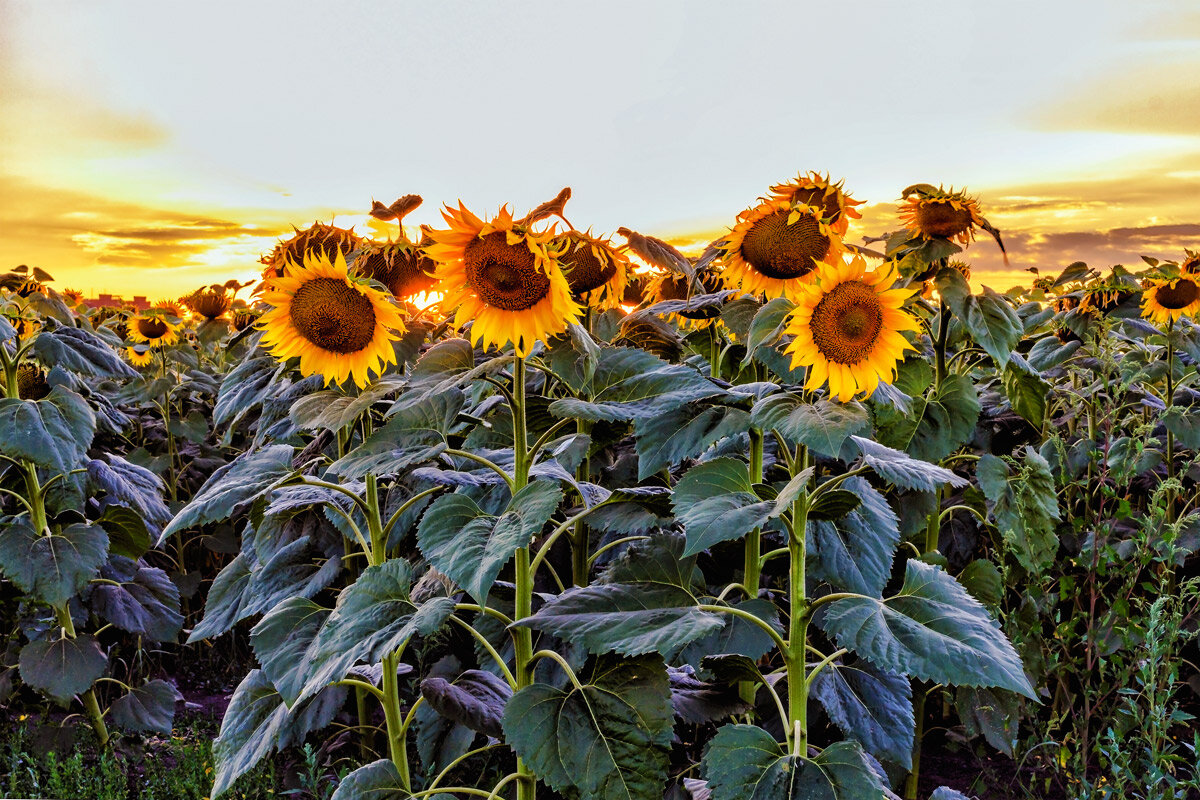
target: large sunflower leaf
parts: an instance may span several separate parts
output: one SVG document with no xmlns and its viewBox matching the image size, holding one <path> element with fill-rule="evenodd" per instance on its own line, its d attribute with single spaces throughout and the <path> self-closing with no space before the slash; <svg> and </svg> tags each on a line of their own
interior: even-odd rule
<svg viewBox="0 0 1200 800">
<path fill-rule="evenodd" d="M 79 465 L 91 444 L 96 429 L 96 418 L 91 408 L 80 395 L 60 385 L 54 387 L 46 397 L 38 401 L 21 400 L 17 398 L 0 398 L 0 454 L 16 460 L 27 460 L 37 465 L 65 473 Z"/>
<path fill-rule="evenodd" d="M 888 790 L 883 778 L 877 774 L 857 742 L 839 742 L 829 746 L 813 759 L 787 753 L 771 734 L 755 725 L 722 725 L 706 749 L 702 763 L 712 800 L 862 800 L 885 797 Z"/>
<path fill-rule="evenodd" d="M 1048 462 L 1031 448 L 1027 448 L 1023 462 L 1012 473 L 1006 461 L 990 454 L 983 455 L 977 465 L 977 478 L 990 507 L 990 512 L 1008 548 L 1023 568 L 1032 573 L 1042 570 L 1052 562 L 1059 545 L 1054 523 L 1060 518 L 1054 478 Z"/>
<path fill-rule="evenodd" d="M 334 608 L 309 649 L 310 674 L 299 699 L 306 699 L 341 677 L 357 662 L 377 663 L 417 635 L 427 635 L 438 629 L 453 612 L 455 603 L 450 597 L 436 597 L 416 607 L 408 594 L 411 586 L 411 566 L 402 559 L 392 559 L 380 565 L 367 567 L 353 584 L 342 590 Z"/>
<path fill-rule="evenodd" d="M 848 437 L 857 445 L 865 464 L 871 467 L 881 477 L 902 489 L 925 491 L 933 491 L 946 484 L 958 487 L 967 485 L 968 481 L 949 470 L 921 460 L 913 458 L 904 453 L 868 439 L 852 435 Z"/>
<path fill-rule="evenodd" d="M 163 498 L 165 486 L 161 478 L 149 470 L 134 464 L 117 455 L 104 453 L 102 460 L 92 459 L 86 462 L 87 480 L 92 489 L 104 492 L 105 496 L 101 502 L 103 507 L 114 505 L 129 508 L 137 512 L 156 535 L 171 520 L 172 515 Z"/>
<path fill-rule="evenodd" d="M 416 465 L 436 458 L 446 447 L 446 437 L 464 401 L 463 393 L 454 387 L 444 391 L 410 399 L 400 398 L 405 403 L 388 419 L 387 423 L 330 467 L 331 471 L 345 479 L 357 479 L 368 473 L 383 474 L 398 474 Z"/>
<path fill-rule="evenodd" d="M 307 682 L 311 670 L 306 654 L 331 611 L 304 597 L 291 597 L 278 604 L 265 615 L 252 630 L 250 641 L 263 672 L 286 702 L 294 702 Z"/>
<path fill-rule="evenodd" d="M 981 295 L 973 295 L 965 278 L 956 269 L 941 269 L 936 278 L 936 288 L 945 303 L 971 334 L 974 339 L 993 359 L 1002 370 L 1007 365 L 1012 351 L 1019 343 L 1023 334 L 1023 326 L 1016 312 L 1005 298 L 985 286 Z"/>
<path fill-rule="evenodd" d="M 595 375 L 581 387 L 580 393 L 587 399 L 564 398 L 550 404 L 549 409 L 553 415 L 593 421 L 622 421 L 651 417 L 675 410 L 687 403 L 701 400 L 721 393 L 721 388 L 690 366 L 669 363 L 643 350 L 619 347 L 603 347 Z"/>
<path fill-rule="evenodd" d="M 701 409 L 688 405 L 660 415 L 638 418 L 635 423 L 636 447 L 638 455 L 638 479 L 643 480 L 663 469 L 700 455 L 720 439 L 745 432 L 748 428 L 750 417 L 745 411 L 727 406 L 709 406 Z"/>
<path fill-rule="evenodd" d="M 49 325 L 35 338 L 30 350 L 43 364 L 56 365 L 75 373 L 94 378 L 101 377 L 134 378 L 138 373 L 121 359 L 112 345 L 90 330 L 62 325 Z"/>
<path fill-rule="evenodd" d="M 216 470 L 192 499 L 167 526 L 159 538 L 159 545 L 171 536 L 193 527 L 228 519 L 239 508 L 265 494 L 275 485 L 293 472 L 292 459 L 294 448 L 287 445 L 272 445 L 260 450 L 243 453 L 231 462 Z"/>
<path fill-rule="evenodd" d="M 472 669 L 464 672 L 452 681 L 434 675 L 421 682 L 421 693 L 425 700 L 439 715 L 473 730 L 495 738 L 501 738 L 503 734 L 501 722 L 505 705 L 512 695 L 512 689 L 505 680 L 489 672 Z"/>
<path fill-rule="evenodd" d="M 821 703 L 832 721 L 847 736 L 857 741 L 876 758 L 890 760 L 910 770 L 914 733 L 914 716 L 911 698 L 911 682 L 903 676 L 881 670 L 864 661 L 851 665 L 830 664 L 815 675 L 811 687 L 812 697 Z"/>
<path fill-rule="evenodd" d="M 107 657 L 93 637 L 85 634 L 72 638 L 48 638 L 29 643 L 20 651 L 19 670 L 22 681 L 30 687 L 44 692 L 56 700 L 65 702 L 89 689 L 103 673 L 107 665 Z"/>
<path fill-rule="evenodd" d="M 947 456 L 972 437 L 982 408 L 975 386 L 966 376 L 955 374 L 947 375 L 940 386 L 933 388 L 934 371 L 926 360 L 911 357 L 899 366 L 896 387 L 911 397 L 910 408 L 903 413 L 886 404 L 878 403 L 873 406 L 879 442 L 905 452 L 915 458 L 935 462 Z"/>
<path fill-rule="evenodd" d="M 261 670 L 251 671 L 237 687 L 223 718 L 220 733 L 212 745 L 216 768 L 211 795 L 214 799 L 225 793 L 239 777 L 247 772 L 270 753 L 301 742 L 308 732 L 320 729 L 329 724 L 345 702 L 346 689 L 339 687 L 327 687 L 310 699 L 289 708 Z"/>
<path fill-rule="evenodd" d="M 0 537 L 0 571 L 23 592 L 55 607 L 62 607 L 94 577 L 107 558 L 108 540 L 106 532 L 98 526 L 78 523 L 44 534 L 34 530 L 27 516 L 6 519 Z"/>
<path fill-rule="evenodd" d="M 389 758 L 384 758 L 359 767 L 345 776 L 340 782 L 329 800 L 406 800 L 413 795 L 403 787 L 403 780 L 394 762 Z M 436 795 L 429 800 L 436 800 L 446 795 Z"/>
<path fill-rule="evenodd" d="M 100 574 L 110 582 L 100 583 L 93 588 L 90 602 L 97 614 L 120 629 L 159 642 L 175 642 L 184 620 L 180 612 L 180 596 L 178 588 L 163 570 L 123 558 L 113 558 Z"/>
<path fill-rule="evenodd" d="M 810 522 L 808 531 L 810 546 L 806 552 L 810 576 L 827 581 L 840 589 L 879 597 L 890 575 L 895 550 L 900 540 L 898 518 L 884 497 L 864 479 L 856 476 L 845 480 L 844 488 L 859 499 L 858 506 L 837 520 Z"/>
<path fill-rule="evenodd" d="M 884 669 L 943 684 L 1006 688 L 1034 699 L 1034 693 L 1023 671 L 1021 659 L 988 612 L 942 569 L 914 560 L 907 561 L 904 584 L 898 594 L 885 600 L 856 596 L 835 600 L 825 605 L 815 617 L 820 628 L 846 648 Z"/>
<path fill-rule="evenodd" d="M 673 721 L 667 673 L 659 657 L 645 656 L 634 659 L 598 658 L 578 675 L 582 689 L 569 684 L 566 690 L 538 682 L 519 691 L 509 700 L 502 720 L 507 741 L 547 785 L 570 800 L 647 800 L 661 797 L 666 780 Z"/>
<path fill-rule="evenodd" d="M 795 308 L 795 304 L 790 300 L 782 297 L 770 300 L 757 311 L 749 327 L 746 342 L 746 355 L 742 363 L 744 367 L 750 363 L 759 347 L 763 345 L 773 346 L 781 338 L 787 318 Z"/>
<path fill-rule="evenodd" d="M 1041 428 L 1047 409 L 1048 396 L 1052 386 L 1019 354 L 1013 353 L 1001 376 L 1003 388 L 1013 410 L 1035 427 Z"/>
<path fill-rule="evenodd" d="M 805 403 L 798 397 L 785 393 L 769 395 L 756 403 L 752 412 L 753 425 L 763 430 L 775 430 L 788 439 L 805 445 L 816 452 L 837 459 L 847 436 L 861 433 L 869 427 L 869 418 L 864 408 L 858 404 L 842 404 L 827 400 L 820 400 L 814 403 Z"/>
<path fill-rule="evenodd" d="M 251 561 L 243 554 L 239 554 L 221 570 L 213 581 L 205 598 L 204 616 L 192 631 L 187 640 L 188 644 L 225 633 L 250 614 L 246 609 L 253 599 L 250 589 L 252 582 Z"/>
<path fill-rule="evenodd" d="M 481 604 L 485 604 L 492 585 L 500 571 L 520 548 L 527 547 L 553 514 L 563 497 L 562 489 L 555 481 L 534 481 L 518 491 L 500 517 L 487 515 L 470 497 L 460 494 L 447 495 L 437 499 L 423 516 L 418 527 L 418 545 L 427 559 L 464 589 Z"/>
<path fill-rule="evenodd" d="M 684 527 L 688 542 L 683 555 L 694 555 L 720 542 L 739 538 L 768 521 L 775 510 L 774 502 L 762 501 L 754 494 L 747 465 L 738 459 L 722 457 L 695 466 L 684 475 L 675 487 L 672 503 L 677 519 Z"/>
<path fill-rule="evenodd" d="M 113 722 L 123 730 L 135 732 L 155 732 L 168 735 L 172 732 L 176 701 L 184 699 L 176 688 L 164 680 L 156 679 L 135 688 L 113 702 L 109 710 Z"/>
</svg>

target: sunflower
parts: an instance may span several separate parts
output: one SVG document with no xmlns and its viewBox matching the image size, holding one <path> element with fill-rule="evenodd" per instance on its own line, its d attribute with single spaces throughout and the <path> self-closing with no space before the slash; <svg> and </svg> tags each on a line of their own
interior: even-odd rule
<svg viewBox="0 0 1200 800">
<path fill-rule="evenodd" d="M 1179 320 L 1183 315 L 1196 316 L 1200 309 L 1200 285 L 1190 277 L 1177 277 L 1159 280 L 1148 279 L 1145 284 L 1142 299 L 1142 316 L 1158 324 L 1163 325 Z"/>
<path fill-rule="evenodd" d="M 200 288 L 190 294 L 180 298 L 179 302 L 194 313 L 198 314 L 208 320 L 214 320 L 220 317 L 230 308 L 231 298 L 224 286 L 214 284 L 206 288 Z"/>
<path fill-rule="evenodd" d="M 259 313 L 253 309 L 246 307 L 242 307 L 234 310 L 232 316 L 233 325 L 236 331 L 240 332 L 251 326 L 259 317 Z"/>
<path fill-rule="evenodd" d="M 354 261 L 354 267 L 358 274 L 383 284 L 397 299 L 406 299 L 431 290 L 435 282 L 431 273 L 436 265 L 424 252 L 424 247 L 433 242 L 426 235 L 418 245 L 403 238 L 397 241 L 381 242 L 370 242 L 359 252 Z"/>
<path fill-rule="evenodd" d="M 1067 294 L 1055 298 L 1054 305 L 1056 312 L 1061 313 L 1065 313 L 1074 310 L 1080 306 L 1080 299 L 1077 295 L 1071 294 Z"/>
<path fill-rule="evenodd" d="M 946 190 L 941 187 L 935 188 L 929 185 L 920 185 L 907 188 L 902 196 L 904 203 L 899 210 L 901 220 L 911 233 L 924 239 L 939 238 L 955 241 L 965 245 L 973 241 L 977 225 L 986 229 L 991 227 L 982 215 L 978 200 L 969 196 L 963 191 Z"/>
<path fill-rule="evenodd" d="M 260 262 L 266 265 L 262 275 L 264 280 L 284 275 L 289 263 L 299 265 L 303 263 L 306 255 L 310 250 L 326 257 L 331 263 L 339 255 L 344 257 L 362 245 L 362 239 L 351 230 L 339 228 L 331 224 L 315 222 L 304 230 L 293 228 L 295 234 L 288 239 L 278 242 L 269 254 L 260 258 Z"/>
<path fill-rule="evenodd" d="M 853 206 L 862 205 L 865 201 L 855 200 L 842 190 L 843 182 L 832 183 L 828 176 L 822 176 L 811 170 L 807 175 L 799 174 L 794 180 L 771 186 L 772 199 L 793 204 L 805 205 L 819 209 L 821 219 L 829 224 L 834 232 L 842 236 L 846 234 L 850 219 L 860 219 L 861 215 Z"/>
<path fill-rule="evenodd" d="M 67 288 L 62 291 L 61 295 L 63 299 L 69 306 L 74 307 L 81 305 L 85 299 L 83 293 L 78 290 Z"/>
<path fill-rule="evenodd" d="M 942 266 L 936 261 L 930 268 L 915 276 L 914 281 L 922 282 L 921 296 L 928 299 L 932 297 L 935 289 L 935 279 Z M 958 272 L 965 279 L 969 280 L 971 273 L 971 266 L 967 263 L 960 260 L 949 260 L 945 266 Z"/>
<path fill-rule="evenodd" d="M 915 349 L 899 332 L 918 330 L 918 321 L 902 309 L 904 302 L 914 292 L 912 288 L 891 288 L 897 277 L 893 265 L 868 273 L 864 259 L 856 256 L 851 262 L 837 265 L 824 264 L 819 267 L 813 284 L 805 285 L 785 332 L 795 337 L 786 350 L 792 355 L 791 368 L 808 367 L 807 389 L 815 390 L 828 381 L 830 394 L 845 403 L 861 392 L 869 397 L 880 382 L 890 383 L 895 377 L 897 364 L 906 350 Z"/>
<path fill-rule="evenodd" d="M 146 311 L 130 319 L 127 325 L 127 336 L 132 342 L 148 344 L 152 346 L 164 346 L 171 345 L 177 342 L 179 338 L 179 328 L 163 315 L 150 311 Z"/>
<path fill-rule="evenodd" d="M 1181 272 L 1185 275 L 1191 276 L 1200 275 L 1200 251 L 1193 251 L 1185 248 L 1185 257 L 1180 266 Z"/>
<path fill-rule="evenodd" d="M 140 351 L 134 347 L 126 347 L 125 352 L 127 360 L 135 367 L 143 367 L 148 366 L 152 361 L 153 357 L 151 348 L 146 348 Z"/>
<path fill-rule="evenodd" d="M 560 252 L 559 260 L 563 266 L 568 284 L 574 298 L 585 304 L 605 308 L 613 308 L 619 305 L 624 299 L 628 273 L 632 267 L 627 257 L 614 248 L 610 239 L 594 237 L 587 233 L 570 231 L 552 240 L 551 248 Z"/>
<path fill-rule="evenodd" d="M 453 324 L 460 329 L 472 319 L 471 336 L 475 345 L 502 347 L 511 341 L 518 356 L 526 357 L 538 339 L 546 339 L 564 331 L 569 323 L 577 322 L 583 309 L 572 300 L 570 288 L 558 259 L 559 251 L 551 247 L 552 234 L 548 231 L 538 233 L 515 221 L 506 207 L 501 208 L 497 216 L 486 223 L 460 204 L 457 210 L 447 206 L 442 213 L 450 229 L 430 232 L 435 243 L 425 250 L 438 264 L 436 275 L 444 309 L 457 309 Z"/>
<path fill-rule="evenodd" d="M 185 307 L 179 301 L 168 299 L 160 299 L 151 306 L 149 310 L 157 312 L 162 312 L 167 315 L 181 320 L 185 315 Z"/>
<path fill-rule="evenodd" d="M 343 256 L 339 252 L 333 262 L 324 254 L 308 250 L 301 265 L 287 263 L 284 276 L 272 280 L 262 299 L 273 307 L 259 318 L 257 326 L 264 330 L 261 342 L 280 361 L 299 356 L 303 376 L 322 375 L 327 385 L 352 378 L 360 388 L 368 385 L 370 370 L 382 374 L 385 364 L 396 362 L 392 342 L 406 330 L 400 312 L 382 292 L 351 279 Z"/>
<path fill-rule="evenodd" d="M 1120 305 L 1133 298 L 1137 285 L 1129 283 L 1116 274 L 1094 280 L 1084 287 L 1079 307 L 1081 311 L 1094 314 L 1107 314 L 1117 309 Z"/>
<path fill-rule="evenodd" d="M 795 301 L 819 264 L 837 262 L 846 250 L 841 239 L 829 224 L 822 219 L 823 211 L 818 207 L 773 198 L 739 214 L 737 225 L 718 247 L 726 267 L 724 278 L 726 285 L 751 295 L 766 295 L 769 299 L 784 296 Z"/>
<path fill-rule="evenodd" d="M 649 305 L 671 300 L 689 300 L 698 294 L 684 274 L 671 271 L 663 271 L 650 276 L 647 280 L 643 294 L 645 301 Z M 694 310 L 684 310 L 676 312 L 677 316 L 686 320 L 685 327 L 702 327 L 705 322 L 719 316 L 721 309 L 720 303 L 701 307 Z M 696 286 L 704 294 L 712 294 L 722 290 L 722 275 L 710 270 L 702 270 L 696 274 Z"/>
<path fill-rule="evenodd" d="M 19 365 L 17 373 L 18 397 L 23 400 L 41 400 L 50 393 L 51 388 L 46 380 L 46 376 L 44 370 L 34 364 L 26 362 Z"/>
</svg>

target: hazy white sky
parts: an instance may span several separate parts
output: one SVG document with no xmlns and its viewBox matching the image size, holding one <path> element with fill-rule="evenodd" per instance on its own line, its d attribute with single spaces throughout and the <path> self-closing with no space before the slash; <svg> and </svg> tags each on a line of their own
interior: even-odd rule
<svg viewBox="0 0 1200 800">
<path fill-rule="evenodd" d="M 772 183 L 811 168 L 843 178 L 854 195 L 878 205 L 885 230 L 899 190 L 915 181 L 967 185 L 1034 246 L 1051 233 L 1095 233 L 1200 223 L 1200 5 L 1192 2 L 889 2 L 391 2 L 79 2 L 0 0 L 0 226 L 0 268 L 41 258 L 62 283 L 129 292 L 142 281 L 176 288 L 254 269 L 254 258 L 281 230 L 417 192 L 427 201 L 408 221 L 439 224 L 438 205 L 461 198 L 478 211 L 507 202 L 525 210 L 571 185 L 571 221 L 606 232 L 622 225 L 662 235 L 702 236 L 725 226 Z M 1140 200 L 1118 193 L 1135 184 L 1145 188 Z M 1197 239 L 1200 226 L 1171 234 Z M 851 240 L 879 229 L 851 230 Z"/>
</svg>

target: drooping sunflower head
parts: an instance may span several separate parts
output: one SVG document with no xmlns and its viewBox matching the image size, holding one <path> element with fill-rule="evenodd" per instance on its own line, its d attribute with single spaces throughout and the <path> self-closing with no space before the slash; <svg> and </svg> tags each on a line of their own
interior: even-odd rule
<svg viewBox="0 0 1200 800">
<path fill-rule="evenodd" d="M 249 307 L 242 307 L 234 310 L 232 316 L 233 325 L 235 330 L 240 332 L 250 327 L 260 316 L 259 312 Z"/>
<path fill-rule="evenodd" d="M 902 222 L 913 235 L 926 239 L 939 238 L 955 241 L 967 246 L 974 239 L 976 226 L 990 227 L 982 215 L 978 200 L 967 195 L 965 191 L 946 190 L 941 187 L 932 187 L 926 183 L 907 188 L 902 194 L 903 205 L 898 209 Z"/>
<path fill-rule="evenodd" d="M 861 256 L 847 263 L 820 266 L 814 282 L 805 287 L 785 331 L 795 338 L 787 347 L 793 369 L 803 366 L 808 368 L 806 388 L 813 391 L 828 382 L 830 395 L 845 403 L 861 393 L 869 397 L 880 382 L 889 383 L 895 378 L 897 364 L 903 357 L 905 350 L 914 349 L 900 332 L 919 329 L 916 319 L 903 310 L 904 301 L 914 292 L 913 288 L 891 288 L 897 277 L 892 265 L 870 272 Z"/>
<path fill-rule="evenodd" d="M 152 350 L 148 347 L 143 348 L 131 347 L 127 347 L 124 352 L 127 359 L 131 365 L 140 368 L 145 367 L 151 364 L 153 360 Z"/>
<path fill-rule="evenodd" d="M 837 263 L 846 249 L 841 238 L 822 218 L 823 211 L 819 207 L 794 203 L 784 200 L 769 200 L 743 212 L 731 232 L 718 247 L 726 267 L 724 277 L 726 285 L 752 295 L 764 295 L 769 298 L 785 296 L 794 301 L 799 297 L 801 288 L 821 263 Z"/>
<path fill-rule="evenodd" d="M 861 219 L 861 214 L 854 208 L 866 202 L 854 199 L 843 190 L 843 180 L 833 184 L 828 176 L 822 176 L 813 170 L 806 174 L 801 173 L 794 180 L 771 186 L 772 199 L 795 205 L 804 205 L 818 209 L 820 218 L 829 225 L 834 232 L 841 236 L 845 235 L 851 219 Z"/>
<path fill-rule="evenodd" d="M 1080 307 L 1080 298 L 1074 294 L 1068 294 L 1057 297 L 1054 302 L 1054 307 L 1057 313 L 1065 313 Z"/>
<path fill-rule="evenodd" d="M 1200 275 L 1200 250 L 1196 251 L 1185 249 L 1185 257 L 1180 264 L 1180 269 L 1183 274 L 1189 276 L 1195 276 Z"/>
<path fill-rule="evenodd" d="M 302 265 L 307 252 L 313 251 L 318 255 L 323 255 L 332 262 L 339 255 L 345 257 L 353 250 L 361 246 L 361 238 L 351 230 L 339 228 L 331 224 L 315 222 L 304 230 L 294 229 L 294 235 L 277 243 L 270 253 L 260 258 L 260 262 L 266 265 L 263 274 L 264 280 L 281 276 L 287 271 L 289 264 Z"/>
<path fill-rule="evenodd" d="M 150 309 L 131 318 L 127 324 L 127 335 L 130 340 L 136 343 L 148 344 L 155 347 L 175 344 L 179 339 L 179 327 L 170 321 L 165 313 Z"/>
<path fill-rule="evenodd" d="M 78 306 L 84 302 L 84 296 L 82 292 L 78 290 L 69 288 L 63 290 L 61 293 L 62 298 L 69 306 L 74 307 Z"/>
<path fill-rule="evenodd" d="M 406 240 L 368 243 L 358 253 L 354 261 L 354 268 L 358 274 L 383 284 L 397 299 L 406 299 L 431 290 L 435 282 L 432 273 L 436 265 L 424 252 L 424 246 L 432 242 L 425 237 L 419 245 Z"/>
<path fill-rule="evenodd" d="M 19 365 L 17 373 L 18 393 L 19 398 L 23 400 L 39 400 L 45 397 L 50 393 L 51 389 L 46 379 L 45 371 L 35 364 L 25 362 Z"/>
<path fill-rule="evenodd" d="M 1163 325 L 1179 320 L 1183 316 L 1195 317 L 1200 311 L 1200 285 L 1195 278 L 1188 276 L 1156 280 L 1151 278 L 1145 281 L 1142 299 L 1142 316 L 1154 322 Z"/>
<path fill-rule="evenodd" d="M 670 300 L 690 300 L 702 294 L 713 294 L 720 291 L 723 285 L 721 274 L 711 270 L 702 270 L 697 273 L 694 280 L 690 282 L 684 274 L 664 269 L 648 278 L 643 294 L 647 302 L 651 305 Z M 684 327 L 701 327 L 720 315 L 722 304 L 705 304 L 694 309 L 685 309 L 675 312 L 676 316 L 684 321 Z"/>
<path fill-rule="evenodd" d="M 229 310 L 232 299 L 225 287 L 218 284 L 214 284 L 206 288 L 199 288 L 192 293 L 180 298 L 180 303 L 193 312 L 202 316 L 207 320 L 214 320 L 220 317 Z"/>
<path fill-rule="evenodd" d="M 1083 289 L 1079 307 L 1081 311 L 1096 315 L 1107 314 L 1116 310 L 1118 306 L 1133 298 L 1137 288 L 1136 284 L 1127 282 L 1121 275 L 1111 274 L 1091 280 Z"/>
<path fill-rule="evenodd" d="M 570 231 L 552 240 L 550 248 L 557 252 L 574 299 L 584 304 L 605 308 L 613 308 L 623 302 L 628 275 L 631 265 L 627 257 L 616 249 L 609 238 L 601 238 L 577 231 Z"/>
<path fill-rule="evenodd" d="M 286 274 L 270 282 L 261 300 L 273 307 L 260 316 L 257 324 L 264 332 L 261 342 L 278 360 L 299 357 L 303 376 L 322 375 L 327 385 L 353 379 L 359 387 L 365 387 L 370 380 L 370 371 L 382 374 L 385 364 L 396 362 L 392 343 L 406 329 L 400 312 L 384 293 L 351 279 L 344 257 L 339 252 L 333 261 L 323 254 L 309 250 L 302 264 L 289 266 Z"/>
<path fill-rule="evenodd" d="M 571 291 L 559 259 L 561 252 L 552 245 L 552 231 L 539 232 L 514 220 L 506 206 L 487 222 L 473 214 L 460 202 L 457 209 L 447 206 L 442 213 L 450 229 L 430 231 L 433 242 L 425 251 L 436 263 L 436 291 L 443 292 L 442 308 L 455 310 L 454 326 L 462 328 L 471 322 L 470 337 L 477 346 L 502 348 L 510 342 L 519 356 L 527 356 L 538 339 L 543 341 L 565 331 L 568 324 L 577 322 L 583 309 L 571 298 Z"/>
</svg>

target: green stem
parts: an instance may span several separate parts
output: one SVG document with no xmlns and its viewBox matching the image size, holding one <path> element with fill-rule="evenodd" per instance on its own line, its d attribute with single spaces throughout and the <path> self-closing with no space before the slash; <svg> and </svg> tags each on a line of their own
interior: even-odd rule
<svg viewBox="0 0 1200 800">
<path fill-rule="evenodd" d="M 383 704 L 389 748 L 389 756 L 398 770 L 403 787 L 407 790 L 411 788 L 403 725 L 401 718 L 397 669 L 399 652 L 384 656 L 382 663 Z"/>
<path fill-rule="evenodd" d="M 590 545 L 588 527 L 582 519 L 578 519 L 575 524 L 573 533 L 570 538 L 570 543 L 572 555 L 572 585 L 577 586 L 587 586 L 590 568 L 589 553 Z M 586 452 L 576 474 L 577 480 L 584 482 L 590 480 L 590 457 Z M 577 434 L 586 435 L 590 433 L 591 424 L 583 420 L 577 420 Z"/>
<path fill-rule="evenodd" d="M 514 460 L 514 476 L 509 488 L 514 495 L 527 485 L 529 466 L 525 406 L 526 363 L 523 355 L 514 359 L 513 384 L 510 402 L 513 419 Z M 533 588 L 529 547 L 520 547 L 515 555 L 515 619 L 520 620 L 532 616 L 532 598 Z M 532 683 L 531 665 L 533 653 L 531 628 L 520 626 L 511 629 L 514 642 L 514 677 L 517 691 Z M 535 800 L 536 780 L 533 772 L 523 759 L 518 758 L 516 768 L 517 800 Z"/>
<path fill-rule="evenodd" d="M 1173 405 L 1173 398 L 1175 390 L 1174 373 L 1173 320 L 1168 322 L 1167 335 L 1167 367 L 1165 404 L 1168 412 Z M 1174 447 L 1174 436 L 1169 426 L 1166 432 L 1166 451 L 1165 455 L 1167 463 L 1168 483 L 1172 484 L 1175 478 Z M 1172 523 L 1176 522 L 1175 505 L 1175 493 L 1173 485 L 1169 485 L 1166 492 L 1167 523 Z"/>
<path fill-rule="evenodd" d="M 807 757 L 807 713 L 808 685 L 806 677 L 806 665 L 807 628 L 811 615 L 806 589 L 806 535 L 809 497 L 802 495 L 793 503 L 791 532 L 789 536 L 789 626 L 787 647 L 784 651 L 788 693 L 788 731 L 794 738 L 791 744 L 792 752 L 802 757 Z M 802 446 L 796 460 L 796 468 L 802 472 L 808 467 L 808 453 Z"/>
<path fill-rule="evenodd" d="M 906 779 L 904 791 L 904 800 L 916 800 L 917 796 L 924 725 L 926 698 L 927 694 L 921 691 L 916 699 L 914 711 L 916 723 L 913 743 L 912 760 L 912 768 Z"/>
<path fill-rule="evenodd" d="M 750 599 L 757 597 L 759 589 L 761 569 L 761 528 L 754 528 L 745 538 L 744 574 L 742 582 Z M 762 483 L 763 479 L 763 433 L 760 429 L 751 427 L 749 432 L 750 452 L 749 477 L 752 485 Z"/>
</svg>

